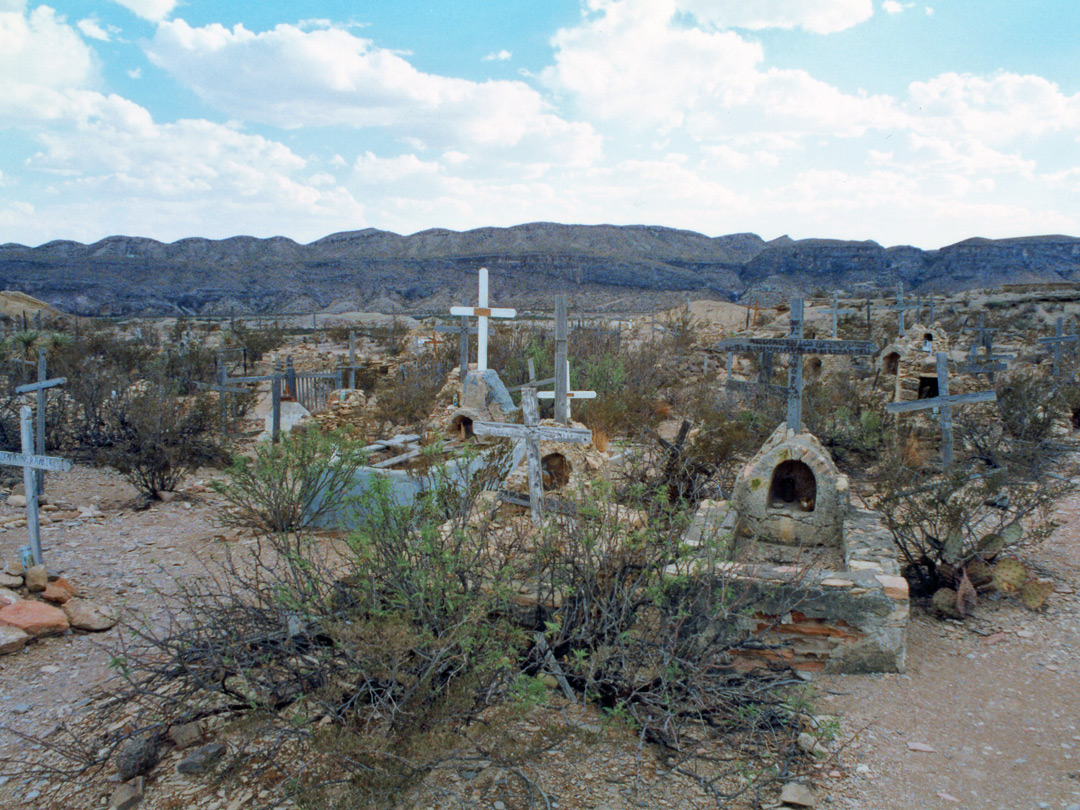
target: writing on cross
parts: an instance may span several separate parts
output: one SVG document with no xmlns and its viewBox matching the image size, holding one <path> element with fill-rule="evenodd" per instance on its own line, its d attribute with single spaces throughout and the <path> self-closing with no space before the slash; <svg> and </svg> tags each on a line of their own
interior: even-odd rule
<svg viewBox="0 0 1080 810">
<path fill-rule="evenodd" d="M 489 295 L 488 268 L 480 268 L 478 272 L 478 307 L 452 307 L 450 311 L 452 315 L 459 316 L 478 317 L 478 344 L 477 369 L 482 372 L 487 369 L 488 325 L 488 318 L 516 318 L 516 310 L 511 308 L 490 308 L 488 301 Z"/>
</svg>

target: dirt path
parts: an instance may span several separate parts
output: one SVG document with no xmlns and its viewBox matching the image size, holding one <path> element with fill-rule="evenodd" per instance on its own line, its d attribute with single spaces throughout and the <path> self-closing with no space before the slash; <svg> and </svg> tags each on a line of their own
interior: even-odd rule
<svg viewBox="0 0 1080 810">
<path fill-rule="evenodd" d="M 983 600 L 974 617 L 965 623 L 937 621 L 916 608 L 910 628 L 906 674 L 833 677 L 818 682 L 825 694 L 821 705 L 840 715 L 845 733 L 859 732 L 855 743 L 841 755 L 843 776 L 825 789 L 838 807 L 872 810 L 935 810 L 960 807 L 967 810 L 1080 809 L 1080 597 L 1076 592 L 1080 578 L 1080 497 L 1074 497 L 1061 505 L 1057 518 L 1063 524 L 1031 560 L 1059 585 L 1043 613 L 1032 613 L 1013 599 Z M 912 750 L 908 745 L 929 746 L 933 751 Z"/>
</svg>

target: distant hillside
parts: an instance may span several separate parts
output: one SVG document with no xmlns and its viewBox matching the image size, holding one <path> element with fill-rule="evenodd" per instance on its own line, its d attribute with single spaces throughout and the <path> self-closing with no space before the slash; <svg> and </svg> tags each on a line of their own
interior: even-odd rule
<svg viewBox="0 0 1080 810">
<path fill-rule="evenodd" d="M 463 232 L 436 229 L 405 236 L 373 229 L 333 234 L 304 246 L 284 237 L 264 239 L 240 236 L 222 240 L 191 238 L 167 244 L 144 238 L 113 236 L 90 245 L 60 240 L 33 248 L 16 244 L 0 245 L 0 287 L 22 291 L 69 312 L 87 315 L 275 313 L 377 308 L 440 309 L 475 298 L 475 269 L 483 265 L 491 269 L 493 301 L 525 307 L 549 306 L 552 292 L 572 292 L 581 306 L 605 303 L 640 306 L 667 302 L 686 293 L 733 299 L 752 294 L 782 295 L 826 289 L 863 290 L 868 284 L 890 289 L 903 280 L 906 289 L 948 291 L 1013 283 L 1080 282 L 1080 239 L 1067 236 L 1041 236 L 999 240 L 971 239 L 934 251 L 823 239 L 793 240 L 786 237 L 767 242 L 752 233 L 710 237 L 695 232 L 652 226 L 587 226 L 533 223 L 509 228 L 484 228 Z"/>
</svg>

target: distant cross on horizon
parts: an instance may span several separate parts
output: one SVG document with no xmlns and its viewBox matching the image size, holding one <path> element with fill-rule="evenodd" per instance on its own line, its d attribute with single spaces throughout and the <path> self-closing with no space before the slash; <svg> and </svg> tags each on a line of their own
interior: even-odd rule
<svg viewBox="0 0 1080 810">
<path fill-rule="evenodd" d="M 478 317 L 478 345 L 477 371 L 487 370 L 488 328 L 488 321 L 489 317 L 502 318 L 516 318 L 516 310 L 512 308 L 490 308 L 488 302 L 489 295 L 488 270 L 485 266 L 478 270 L 478 306 L 474 307 L 457 306 L 451 308 L 450 313 L 457 316 Z"/>
</svg>

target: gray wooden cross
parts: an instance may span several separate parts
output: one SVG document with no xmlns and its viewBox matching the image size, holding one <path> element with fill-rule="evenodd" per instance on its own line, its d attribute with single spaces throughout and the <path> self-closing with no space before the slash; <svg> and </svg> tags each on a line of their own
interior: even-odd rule
<svg viewBox="0 0 1080 810">
<path fill-rule="evenodd" d="M 762 381 L 763 365 L 759 373 L 759 378 L 757 382 L 733 379 L 733 357 L 734 349 L 728 349 L 727 354 L 725 389 L 728 403 L 730 404 L 733 391 L 737 391 L 762 396 L 778 395 L 783 396 L 786 392 L 787 388 Z M 765 357 L 772 358 L 771 353 L 761 355 Z M 771 377 L 771 362 L 768 376 Z"/>
<path fill-rule="evenodd" d="M 43 456 L 45 451 L 46 413 L 46 390 L 64 384 L 68 381 L 64 377 L 47 379 L 46 352 L 45 348 L 40 348 L 38 353 L 37 370 L 38 382 L 20 386 L 15 389 L 16 394 L 36 393 L 36 414 L 37 426 L 34 451 L 39 456 Z M 45 489 L 44 469 L 38 469 L 35 474 L 38 494 L 43 494 Z"/>
<path fill-rule="evenodd" d="M 17 466 L 23 467 L 28 531 L 34 564 L 39 565 L 43 563 L 38 514 L 39 491 L 37 486 L 38 474 L 43 474 L 45 470 L 58 471 L 69 471 L 72 467 L 71 462 L 63 458 L 34 454 L 33 418 L 29 406 L 21 406 L 20 411 L 20 425 L 21 453 L 0 451 L 0 465 Z"/>
<path fill-rule="evenodd" d="M 839 316 L 844 315 L 850 315 L 857 314 L 857 311 L 849 308 L 839 308 L 839 292 L 834 292 L 832 308 L 831 307 L 832 330 L 832 339 L 838 339 L 838 324 Z"/>
<path fill-rule="evenodd" d="M 965 363 L 957 367 L 957 373 L 976 375 L 987 374 L 990 382 L 994 382 L 994 373 L 1007 370 L 1007 364 L 999 361 L 1011 358 L 1004 356 L 990 354 L 978 355 L 978 344 L 973 343 L 970 348 Z"/>
<path fill-rule="evenodd" d="M 905 303 L 902 283 L 897 284 L 896 302 L 890 309 L 898 314 L 898 334 L 902 337 L 906 335 L 905 322 L 905 312 L 911 310 L 916 309 L 916 305 Z"/>
<path fill-rule="evenodd" d="M 886 404 L 886 410 L 890 413 L 902 413 L 928 409 L 933 409 L 939 413 L 942 435 L 942 460 L 944 469 L 950 467 L 953 461 L 954 447 L 952 428 L 952 407 L 965 404 L 996 401 L 996 393 L 992 391 L 975 392 L 966 394 L 949 394 L 948 360 L 946 353 L 936 353 L 936 359 L 938 386 L 938 396 L 906 402 L 897 402 Z"/>
<path fill-rule="evenodd" d="M 802 356 L 807 355 L 874 355 L 879 348 L 871 341 L 819 340 L 803 339 L 803 324 L 804 305 L 801 299 L 791 301 L 789 338 L 728 339 L 720 341 L 720 348 L 741 351 L 769 351 L 775 354 L 789 354 L 789 372 L 787 392 L 787 427 L 797 433 L 801 430 L 801 403 L 803 383 Z"/>
<path fill-rule="evenodd" d="M 1062 349 L 1065 343 L 1073 343 L 1080 340 L 1080 336 L 1073 334 L 1064 334 L 1063 317 L 1058 317 L 1056 321 L 1056 328 L 1055 335 L 1050 337 L 1041 338 L 1037 339 L 1040 344 L 1052 346 L 1054 351 L 1053 376 L 1059 376 L 1062 366 Z"/>
<path fill-rule="evenodd" d="M 196 381 L 195 386 L 201 389 L 214 391 L 219 394 L 219 408 L 222 434 L 226 433 L 228 426 L 228 405 L 225 394 L 244 394 L 249 393 L 247 389 L 226 385 L 226 369 L 219 356 L 217 366 L 216 383 L 210 384 Z M 237 378 L 229 378 L 229 382 L 235 382 Z"/>
<path fill-rule="evenodd" d="M 971 330 L 978 335 L 978 341 L 983 347 L 987 354 L 993 354 L 993 349 L 992 345 L 993 339 L 993 335 L 998 329 L 985 326 L 985 312 L 979 312 L 979 326 Z"/>
<path fill-rule="evenodd" d="M 468 316 L 462 315 L 459 320 L 459 326 L 441 325 L 436 325 L 433 331 L 443 333 L 458 333 L 460 344 L 460 379 L 463 380 L 468 371 L 469 357 L 469 335 L 478 335 L 478 327 L 469 327 Z"/>
<path fill-rule="evenodd" d="M 541 459 L 539 447 L 539 441 L 551 441 L 571 443 L 589 443 L 592 438 L 592 431 L 585 429 L 539 425 L 538 404 L 535 388 L 526 385 L 522 390 L 522 407 L 525 425 L 480 421 L 473 421 L 473 432 L 477 435 L 484 435 L 521 440 L 525 442 L 529 488 L 529 499 L 531 518 L 534 525 L 540 525 L 543 519 L 544 503 Z"/>
</svg>

